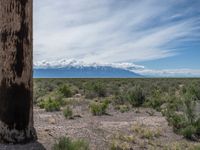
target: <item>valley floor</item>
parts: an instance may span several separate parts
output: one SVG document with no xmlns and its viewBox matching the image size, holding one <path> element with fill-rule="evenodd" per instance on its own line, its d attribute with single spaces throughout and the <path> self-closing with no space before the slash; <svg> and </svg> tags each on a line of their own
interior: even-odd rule
<svg viewBox="0 0 200 150">
<path fill-rule="evenodd" d="M 38 137 L 38 142 L 28 144 L 24 145 L 0 145 L 0 150 L 42 150 L 44 149 L 51 150 L 53 145 L 58 138 L 64 136 L 70 137 L 75 139 L 82 138 L 89 142 L 90 150 L 109 150 L 113 144 L 117 144 L 126 150 L 160 149 L 173 150 L 190 149 L 192 150 L 191 146 L 198 145 L 198 142 L 194 143 L 190 141 L 185 140 L 183 137 L 178 135 L 173 132 L 172 128 L 168 126 L 166 119 L 160 113 L 148 108 L 141 108 L 137 109 L 124 113 L 118 112 L 111 108 L 108 110 L 108 115 L 100 116 L 92 116 L 88 111 L 86 106 L 76 106 L 74 109 L 76 118 L 67 120 L 63 115 L 61 111 L 59 112 L 47 112 L 44 110 L 37 107 L 34 108 L 34 115 L 35 127 L 37 131 Z"/>
<path fill-rule="evenodd" d="M 48 150 L 50 150 L 54 143 L 56 139 L 60 137 L 65 136 L 77 139 L 78 138 L 82 138 L 89 142 L 91 150 L 106 150 L 110 149 L 113 144 L 117 144 L 121 145 L 125 149 L 157 149 L 168 149 L 185 148 L 188 146 L 198 144 L 187 141 L 181 136 L 175 134 L 164 117 L 160 113 L 148 108 L 141 108 L 124 113 L 118 112 L 111 108 L 108 110 L 108 115 L 100 116 L 93 116 L 88 111 L 86 106 L 76 106 L 74 109 L 75 115 L 78 118 L 68 120 L 63 116 L 62 112 L 47 112 L 44 110 L 38 108 L 34 108 L 35 117 L 34 118 L 35 122 L 35 126 L 38 134 L 38 141 Z M 138 131 L 144 131 L 139 133 Z"/>
</svg>

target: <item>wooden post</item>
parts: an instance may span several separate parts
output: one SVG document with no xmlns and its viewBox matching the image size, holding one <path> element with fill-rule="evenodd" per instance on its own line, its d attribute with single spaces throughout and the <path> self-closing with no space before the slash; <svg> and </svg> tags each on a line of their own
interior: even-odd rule
<svg viewBox="0 0 200 150">
<path fill-rule="evenodd" d="M 25 143 L 36 139 L 36 134 L 33 125 L 33 92 L 32 69 L 32 48 L 33 50 L 32 41 L 32 0 L 0 0 L 0 143 Z"/>
</svg>

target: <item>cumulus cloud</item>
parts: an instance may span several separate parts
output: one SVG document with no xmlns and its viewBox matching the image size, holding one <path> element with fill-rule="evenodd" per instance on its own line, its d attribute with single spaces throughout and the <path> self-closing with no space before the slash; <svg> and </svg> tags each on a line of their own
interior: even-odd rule
<svg viewBox="0 0 200 150">
<path fill-rule="evenodd" d="M 74 67 L 78 67 L 76 68 L 85 67 L 109 67 L 118 68 L 122 69 L 129 70 L 129 71 L 133 69 L 144 69 L 144 66 L 133 64 L 135 63 L 90 63 L 82 61 L 78 61 L 74 59 L 63 59 L 59 60 L 55 60 L 51 61 L 45 60 L 34 62 L 34 68 L 43 68 L 41 69 L 50 68 L 57 68 Z"/>
<path fill-rule="evenodd" d="M 173 56 L 179 54 L 178 45 L 186 41 L 195 41 L 199 39 L 199 35 L 198 33 L 200 20 L 196 17 L 191 15 L 194 10 L 189 7 L 185 8 L 181 6 L 184 1 L 176 1 L 170 0 L 165 2 L 158 0 L 140 0 L 142 1 L 128 0 L 124 1 L 116 0 L 62 0 L 57 1 L 51 0 L 34 0 L 34 62 L 40 61 L 45 59 L 47 60 L 70 59 L 74 58 L 77 60 L 89 63 L 122 63 L 153 60 Z"/>
</svg>

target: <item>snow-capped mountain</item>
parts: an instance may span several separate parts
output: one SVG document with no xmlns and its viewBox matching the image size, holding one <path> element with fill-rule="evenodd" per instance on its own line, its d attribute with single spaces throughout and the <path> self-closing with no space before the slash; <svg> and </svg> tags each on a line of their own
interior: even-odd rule
<svg viewBox="0 0 200 150">
<path fill-rule="evenodd" d="M 72 59 L 67 60 L 63 59 L 62 60 L 52 61 L 42 61 L 34 63 L 34 77 L 39 78 L 127 78 L 136 77 L 140 77 L 142 76 L 138 74 L 132 71 L 132 70 L 139 69 L 143 69 L 143 66 L 136 65 L 132 63 L 103 63 L 87 63 L 83 61 L 79 61 Z"/>
<path fill-rule="evenodd" d="M 87 63 L 83 61 L 78 61 L 74 59 L 60 59 L 62 60 L 50 61 L 45 60 L 41 61 L 38 61 L 34 63 L 34 68 L 38 69 L 38 68 L 42 69 L 41 68 L 45 69 L 43 68 L 56 68 L 73 67 L 78 67 L 76 68 L 85 67 L 106 67 L 104 66 L 109 67 L 118 68 L 130 70 L 133 69 L 141 69 L 139 68 L 143 69 L 145 67 L 137 65 L 136 65 L 132 63 Z"/>
</svg>

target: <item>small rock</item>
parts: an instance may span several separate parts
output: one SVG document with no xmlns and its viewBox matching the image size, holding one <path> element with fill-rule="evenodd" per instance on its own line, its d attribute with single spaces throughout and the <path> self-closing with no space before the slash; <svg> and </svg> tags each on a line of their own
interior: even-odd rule
<svg viewBox="0 0 200 150">
<path fill-rule="evenodd" d="M 45 132 L 49 132 L 51 130 L 47 128 L 46 127 Z"/>
<path fill-rule="evenodd" d="M 74 97 L 76 98 L 80 98 L 81 96 L 81 94 L 75 94 Z"/>
<path fill-rule="evenodd" d="M 53 118 L 49 118 L 48 121 L 50 124 L 56 124 L 56 120 Z"/>
</svg>

